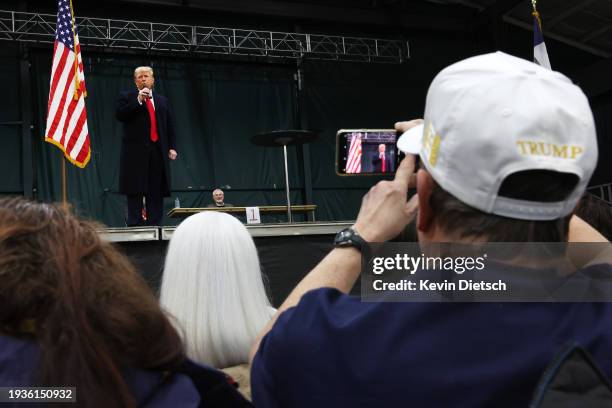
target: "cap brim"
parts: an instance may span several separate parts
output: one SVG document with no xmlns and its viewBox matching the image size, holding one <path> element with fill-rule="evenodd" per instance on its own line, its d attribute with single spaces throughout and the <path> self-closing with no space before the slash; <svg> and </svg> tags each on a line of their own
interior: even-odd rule
<svg viewBox="0 0 612 408">
<path fill-rule="evenodd" d="M 411 154 L 419 154 L 421 149 L 421 143 L 424 126 L 423 124 L 419 124 L 405 132 L 401 135 L 397 142 L 398 149 L 404 153 Z"/>
</svg>

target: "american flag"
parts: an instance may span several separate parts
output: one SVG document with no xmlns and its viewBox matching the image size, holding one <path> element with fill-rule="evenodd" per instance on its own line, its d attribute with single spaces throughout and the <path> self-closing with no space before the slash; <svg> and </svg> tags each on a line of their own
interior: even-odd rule
<svg viewBox="0 0 612 408">
<path fill-rule="evenodd" d="M 81 168 L 85 167 L 89 161 L 91 152 L 85 105 L 86 88 L 79 42 L 75 26 L 71 0 L 58 0 L 58 6 L 57 21 L 48 105 L 48 111 L 45 140 L 59 147 L 69 161 Z"/>
<path fill-rule="evenodd" d="M 540 16 L 538 12 L 535 8 L 535 1 L 533 4 L 534 9 L 532 14 L 534 18 L 534 62 L 539 65 L 549 69 L 551 69 L 551 67 L 546 47 L 543 36 L 541 20 Z"/>
<path fill-rule="evenodd" d="M 352 136 L 347 159 L 346 173 L 361 173 L 361 160 L 362 156 L 361 139 L 361 133 L 353 133 Z"/>
</svg>

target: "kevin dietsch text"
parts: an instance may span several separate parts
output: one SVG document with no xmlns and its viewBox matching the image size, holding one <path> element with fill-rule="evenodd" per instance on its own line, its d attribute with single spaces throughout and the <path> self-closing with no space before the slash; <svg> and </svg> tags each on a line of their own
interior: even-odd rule
<svg viewBox="0 0 612 408">
<path fill-rule="evenodd" d="M 442 282 L 437 282 L 426 279 L 422 279 L 417 281 L 407 280 L 406 279 L 396 282 L 385 282 L 382 280 L 373 280 L 373 289 L 376 291 L 461 291 L 493 291 L 502 292 L 507 290 L 507 284 L 500 279 L 496 282 L 476 281 L 469 279 L 461 279 L 455 282 L 445 280 Z"/>
<path fill-rule="evenodd" d="M 460 276 L 467 271 L 479 272 L 485 270 L 487 255 L 476 257 L 451 257 L 429 256 L 424 255 L 413 257 L 406 254 L 398 254 L 390 257 L 374 257 L 371 262 L 373 275 L 381 275 L 388 271 L 399 271 L 413 276 L 417 271 L 424 273 L 431 270 L 444 271 L 452 271 Z M 419 278 L 421 279 L 404 279 L 393 282 L 387 282 L 382 279 L 373 280 L 373 290 L 378 291 L 439 291 L 443 292 L 458 291 L 471 291 L 476 292 L 483 291 L 502 292 L 507 290 L 507 284 L 501 280 L 495 282 L 480 280 L 464 279 L 437 281 L 430 279 Z"/>
</svg>

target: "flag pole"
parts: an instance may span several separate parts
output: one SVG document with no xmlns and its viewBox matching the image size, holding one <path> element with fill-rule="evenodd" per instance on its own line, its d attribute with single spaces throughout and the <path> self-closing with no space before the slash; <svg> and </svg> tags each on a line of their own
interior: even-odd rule
<svg viewBox="0 0 612 408">
<path fill-rule="evenodd" d="M 531 0 L 532 7 L 533 9 L 532 14 L 534 18 L 534 61 L 535 63 L 548 69 L 552 69 L 546 48 L 543 34 L 541 16 L 537 9 L 537 0 Z"/>
<path fill-rule="evenodd" d="M 65 154 L 62 157 L 62 204 L 64 208 L 68 208 L 67 193 L 66 168 L 66 159 Z M 75 88 L 73 96 L 74 100 L 78 100 L 78 94 L 80 82 L 78 67 L 78 59 L 75 54 L 74 63 L 74 67 L 75 75 L 74 73 Z M 72 0 L 69 1 L 70 8 L 73 42 L 76 51 L 76 39 L 75 20 L 72 2 Z"/>
<path fill-rule="evenodd" d="M 66 161 L 84 169 L 91 157 L 91 150 L 85 105 L 86 91 L 83 68 L 72 0 L 59 0 L 58 5 L 56 35 L 53 52 L 53 61 L 63 60 L 67 63 L 52 64 L 45 136 L 45 141 L 54 145 L 61 149 L 63 153 L 63 159 L 61 163 L 61 174 L 62 204 L 68 207 L 67 178 Z M 67 77 L 74 77 L 68 82 L 63 79 Z M 68 63 L 69 58 L 75 58 Z"/>
<path fill-rule="evenodd" d="M 533 10 L 532 14 L 535 18 L 542 34 L 543 36 L 541 19 L 539 12 L 537 10 L 537 0 L 531 0 Z"/>
<path fill-rule="evenodd" d="M 537 10 L 537 0 L 531 0 L 533 10 L 532 15 L 538 20 L 538 24 L 540 27 L 541 30 L 541 21 L 540 16 Z"/>
<path fill-rule="evenodd" d="M 75 55 L 74 62 L 74 69 L 75 73 L 74 77 L 75 83 L 75 88 L 73 97 L 75 101 L 79 99 L 78 93 L 80 86 L 79 70 L 78 68 L 79 64 L 78 59 Z M 72 23 L 72 30 L 73 42 L 75 49 L 76 53 L 76 44 L 77 46 L 76 36 L 75 19 L 73 9 L 72 0 L 70 0 L 70 11 Z"/>
</svg>

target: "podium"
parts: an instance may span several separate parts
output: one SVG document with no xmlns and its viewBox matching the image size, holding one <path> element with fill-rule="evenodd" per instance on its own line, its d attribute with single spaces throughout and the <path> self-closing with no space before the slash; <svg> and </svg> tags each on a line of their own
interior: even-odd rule
<svg viewBox="0 0 612 408">
<path fill-rule="evenodd" d="M 246 207 L 206 207 L 204 208 L 173 208 L 167 213 L 168 217 L 175 218 L 183 218 L 201 212 L 209 211 L 224 212 L 232 214 L 246 214 Z M 294 213 L 299 214 L 312 213 L 314 221 L 317 205 L 294 205 L 291 209 Z M 259 209 L 261 214 L 272 214 L 285 213 L 289 210 L 287 206 L 260 206 Z"/>
</svg>

